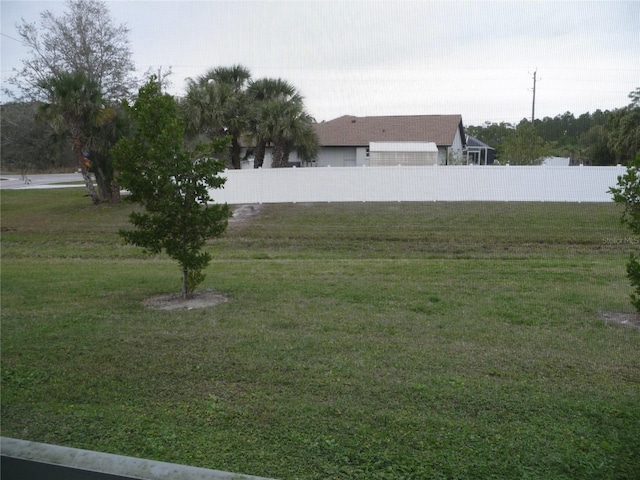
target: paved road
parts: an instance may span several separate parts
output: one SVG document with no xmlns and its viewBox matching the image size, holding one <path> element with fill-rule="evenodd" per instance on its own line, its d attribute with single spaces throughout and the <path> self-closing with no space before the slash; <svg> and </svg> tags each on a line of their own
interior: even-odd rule
<svg viewBox="0 0 640 480">
<path fill-rule="evenodd" d="M 73 173 L 69 174 L 43 174 L 27 175 L 25 179 L 20 175 L 0 175 L 0 189 L 26 189 L 57 188 L 84 187 L 83 179 L 80 173 Z"/>
</svg>

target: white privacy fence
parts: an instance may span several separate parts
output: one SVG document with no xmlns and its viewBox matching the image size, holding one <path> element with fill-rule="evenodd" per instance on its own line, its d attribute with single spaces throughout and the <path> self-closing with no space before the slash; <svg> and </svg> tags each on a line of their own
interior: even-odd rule
<svg viewBox="0 0 640 480">
<path fill-rule="evenodd" d="M 608 202 L 613 200 L 608 188 L 616 185 L 618 177 L 625 172 L 625 167 L 596 167 L 574 166 L 569 167 L 523 166 L 399 166 L 395 167 L 342 167 L 244 170 L 226 170 L 223 175 L 228 179 L 223 189 L 211 191 L 214 202 L 234 204 L 249 203 L 339 202 L 425 201 L 531 201 L 554 202 Z"/>
</svg>

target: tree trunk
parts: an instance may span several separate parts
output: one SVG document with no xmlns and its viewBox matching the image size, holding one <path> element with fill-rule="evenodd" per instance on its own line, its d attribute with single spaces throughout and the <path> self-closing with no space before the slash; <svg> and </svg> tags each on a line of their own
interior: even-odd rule
<svg viewBox="0 0 640 480">
<path fill-rule="evenodd" d="M 98 193 L 102 202 L 117 203 L 120 201 L 120 189 L 115 180 L 115 174 L 111 160 L 108 155 L 95 151 L 91 151 L 90 154 L 91 165 L 98 188 Z"/>
<path fill-rule="evenodd" d="M 283 147 L 282 142 L 276 141 L 274 144 L 272 163 L 272 168 L 279 168 L 283 167 L 282 163 L 283 157 Z"/>
<path fill-rule="evenodd" d="M 105 201 L 110 202 L 111 191 L 111 187 L 102 169 L 99 164 L 93 156 L 91 156 L 93 170 L 98 188 L 98 193 L 100 197 L 101 201 Z"/>
<path fill-rule="evenodd" d="M 98 191 L 101 201 L 111 203 L 118 203 L 120 200 L 120 187 L 113 179 L 106 176 L 100 167 L 94 168 L 96 181 L 98 185 Z"/>
<path fill-rule="evenodd" d="M 87 189 L 87 195 L 91 198 L 92 202 L 96 205 L 100 203 L 100 199 L 97 193 L 93 184 L 93 181 L 90 174 L 87 169 L 82 159 L 82 154 L 80 160 L 81 173 Z"/>
<path fill-rule="evenodd" d="M 236 135 L 235 134 L 232 138 L 231 155 L 232 165 L 234 169 L 241 169 L 240 156 L 241 148 Z"/>
<path fill-rule="evenodd" d="M 259 141 L 257 147 L 256 145 L 254 160 L 254 168 L 260 168 L 263 166 L 265 154 L 266 154 L 266 142 L 263 141 Z"/>
<path fill-rule="evenodd" d="M 188 269 L 184 268 L 182 274 L 182 298 L 187 300 L 188 296 Z"/>
<path fill-rule="evenodd" d="M 121 198 L 120 190 L 120 186 L 119 185 L 116 181 L 112 181 L 111 184 L 111 200 L 109 200 L 113 203 L 119 203 Z"/>
<path fill-rule="evenodd" d="M 289 148 L 285 146 L 283 149 L 282 159 L 281 161 L 282 167 L 287 167 L 289 166 L 289 162 L 290 150 Z"/>
<path fill-rule="evenodd" d="M 70 130 L 73 141 L 73 150 L 76 156 L 84 182 L 86 186 L 88 195 L 94 204 L 99 204 L 100 199 L 96 191 L 90 174 L 84 160 L 83 147 L 81 134 L 81 130 L 78 125 L 70 124 Z"/>
</svg>

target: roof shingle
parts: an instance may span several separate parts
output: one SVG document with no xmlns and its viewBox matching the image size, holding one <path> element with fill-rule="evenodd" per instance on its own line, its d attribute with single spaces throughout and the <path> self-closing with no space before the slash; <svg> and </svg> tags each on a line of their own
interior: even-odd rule
<svg viewBox="0 0 640 480">
<path fill-rule="evenodd" d="M 326 122 L 319 123 L 315 125 L 321 146 L 362 146 L 367 145 L 371 142 L 433 142 L 440 146 L 449 146 L 453 144 L 456 132 L 461 126 L 461 115 L 429 115 L 395 116 L 358 117 L 346 115 Z"/>
</svg>

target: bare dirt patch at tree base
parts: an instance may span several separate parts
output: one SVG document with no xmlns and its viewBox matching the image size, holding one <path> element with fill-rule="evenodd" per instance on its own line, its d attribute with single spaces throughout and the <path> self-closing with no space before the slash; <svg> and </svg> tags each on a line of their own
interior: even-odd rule
<svg viewBox="0 0 640 480">
<path fill-rule="evenodd" d="M 227 302 L 228 298 L 211 290 L 196 291 L 192 294 L 188 298 L 184 299 L 181 293 L 168 294 L 155 296 L 142 301 L 144 305 L 149 308 L 159 310 L 189 310 L 210 307 L 222 304 Z"/>
<path fill-rule="evenodd" d="M 239 225 L 243 226 L 247 224 L 252 218 L 260 214 L 262 209 L 262 204 L 239 204 L 232 207 L 232 211 L 233 215 L 229 220 L 229 225 Z"/>
<path fill-rule="evenodd" d="M 601 312 L 601 316 L 607 324 L 609 323 L 621 325 L 640 330 L 640 313 L 616 312 Z"/>
<path fill-rule="evenodd" d="M 211 307 L 227 302 L 229 300 L 224 295 L 218 294 L 211 290 L 195 291 L 189 298 L 184 299 L 180 293 L 166 294 L 153 297 L 144 300 L 143 303 L 148 308 L 159 310 L 187 310 Z M 232 207 L 233 216 L 229 220 L 230 225 L 237 225 L 244 226 L 254 217 L 260 214 L 262 209 L 262 204 L 240 204 Z"/>
</svg>

